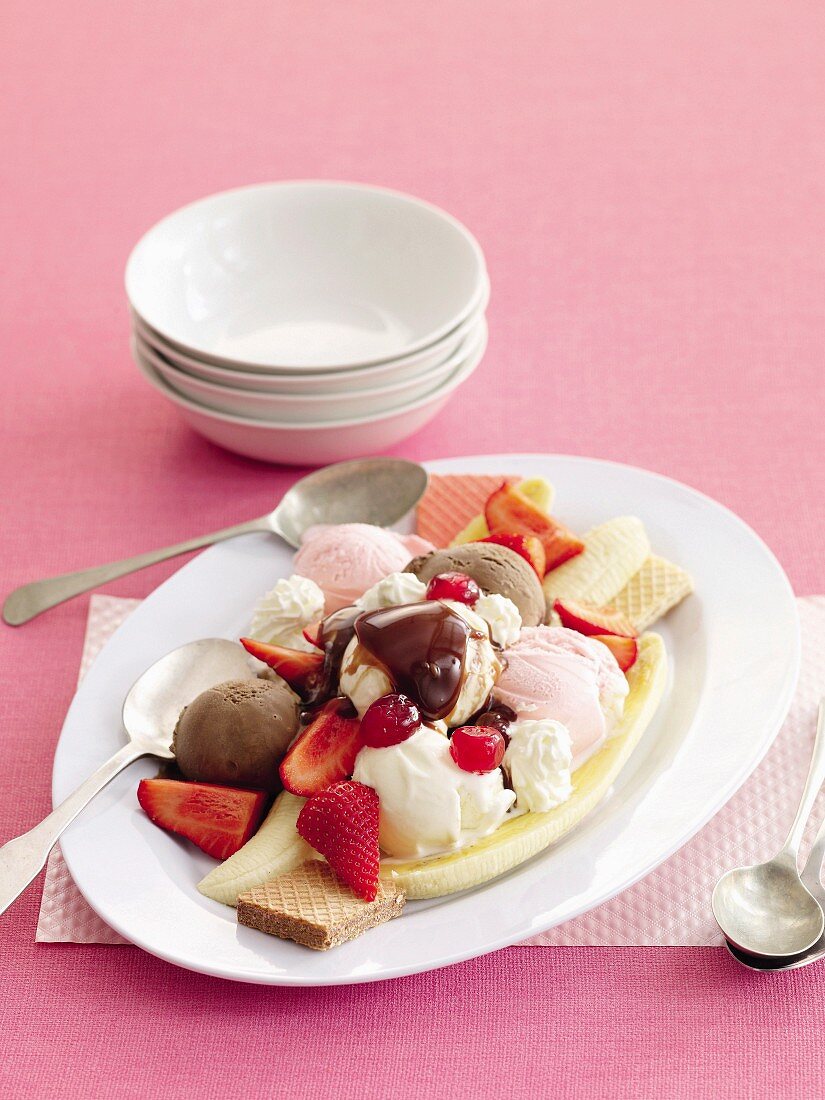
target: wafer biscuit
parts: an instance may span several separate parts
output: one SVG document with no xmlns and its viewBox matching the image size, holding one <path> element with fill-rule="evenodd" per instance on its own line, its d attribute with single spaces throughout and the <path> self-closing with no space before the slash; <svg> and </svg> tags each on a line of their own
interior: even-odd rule
<svg viewBox="0 0 825 1100">
<path fill-rule="evenodd" d="M 678 566 L 656 555 L 650 555 L 621 591 L 610 600 L 611 606 L 624 613 L 638 632 L 642 632 L 693 591 L 693 581 L 689 574 Z"/>
<path fill-rule="evenodd" d="M 391 881 L 380 880 L 375 901 L 365 902 L 347 886 L 339 881 L 327 863 L 309 859 L 293 870 L 238 896 L 237 917 L 239 924 L 297 943 L 315 950 L 325 950 L 353 939 L 372 928 L 401 914 L 406 900 L 405 892 Z"/>
<path fill-rule="evenodd" d="M 504 481 L 509 480 L 507 475 L 490 475 L 460 474 L 438 475 L 432 474 L 426 490 L 417 507 L 416 516 L 416 532 L 439 548 L 446 547 L 457 531 L 469 523 L 482 510 L 487 499 Z"/>
<path fill-rule="evenodd" d="M 552 609 L 554 601 L 560 598 L 589 603 L 595 606 L 612 605 L 613 599 L 640 568 L 650 553 L 650 543 L 641 520 L 630 515 L 612 519 L 590 530 L 583 538 L 585 551 L 552 570 L 545 576 L 543 584 L 548 610 Z"/>
</svg>

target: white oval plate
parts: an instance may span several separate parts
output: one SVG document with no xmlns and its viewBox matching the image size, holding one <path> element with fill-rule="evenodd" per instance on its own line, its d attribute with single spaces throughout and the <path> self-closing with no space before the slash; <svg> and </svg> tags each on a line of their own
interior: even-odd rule
<svg viewBox="0 0 825 1100">
<path fill-rule="evenodd" d="M 154 827 L 138 807 L 135 794 L 138 778 L 156 773 L 153 761 L 139 762 L 113 781 L 63 836 L 63 852 L 75 882 L 97 913 L 123 936 L 153 954 L 190 969 L 227 978 L 262 984 L 317 985 L 373 981 L 441 967 L 515 943 L 593 908 L 639 880 L 686 842 L 734 793 L 760 761 L 781 725 L 794 692 L 799 662 L 798 620 L 792 590 L 778 562 L 758 536 L 729 510 L 675 481 L 635 468 L 581 457 L 510 455 L 445 460 L 429 464 L 433 472 L 483 472 L 546 476 L 557 486 L 557 513 L 579 531 L 616 514 L 633 513 L 643 518 L 656 551 L 691 570 L 698 590 L 660 625 L 673 664 L 668 691 L 657 716 L 609 796 L 572 834 L 499 880 L 459 895 L 408 905 L 403 916 L 332 952 L 316 953 L 236 925 L 234 912 L 199 895 L 195 884 L 215 863 L 188 843 Z M 121 744 L 120 704 L 131 683 L 152 662 L 177 645 L 204 636 L 236 637 L 246 628 L 254 602 L 290 567 L 291 552 L 271 536 L 256 535 L 213 547 L 182 568 L 138 607 L 107 645 L 84 680 L 67 715 L 54 762 L 53 795 L 58 802 Z"/>
</svg>

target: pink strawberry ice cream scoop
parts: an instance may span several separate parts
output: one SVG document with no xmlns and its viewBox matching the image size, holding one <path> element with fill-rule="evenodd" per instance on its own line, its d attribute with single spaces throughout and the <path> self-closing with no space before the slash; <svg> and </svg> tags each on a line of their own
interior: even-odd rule
<svg viewBox="0 0 825 1100">
<path fill-rule="evenodd" d="M 600 747 L 621 715 L 629 688 L 627 681 L 611 652 L 601 643 L 567 628 L 540 626 L 523 629 L 518 641 L 505 651 L 507 666 L 496 683 L 495 698 L 511 707 L 523 720 L 555 719 L 566 726 L 571 736 L 574 768 L 579 766 Z"/>
<path fill-rule="evenodd" d="M 433 545 L 416 535 L 403 536 L 379 527 L 360 523 L 337 525 L 316 525 L 307 529 L 294 560 L 293 572 L 313 580 L 325 594 L 325 615 L 352 604 L 370 588 L 389 574 L 402 571 L 413 556 L 432 551 Z"/>
</svg>

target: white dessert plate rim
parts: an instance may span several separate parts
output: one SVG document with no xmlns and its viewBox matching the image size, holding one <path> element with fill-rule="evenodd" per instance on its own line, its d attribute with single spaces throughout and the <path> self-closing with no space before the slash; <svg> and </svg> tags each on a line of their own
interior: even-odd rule
<svg viewBox="0 0 825 1100">
<path fill-rule="evenodd" d="M 499 473 L 548 477 L 557 486 L 557 512 L 577 529 L 623 512 L 639 513 L 648 527 L 655 550 L 692 570 L 698 591 L 659 625 L 671 656 L 670 684 L 658 714 L 610 794 L 579 827 L 554 846 L 492 883 L 446 898 L 409 904 L 403 916 L 338 949 L 318 954 L 236 925 L 232 911 L 200 895 L 194 886 L 214 862 L 187 843 L 154 827 L 136 806 L 137 779 L 156 773 L 156 763 L 140 762 L 115 779 L 64 835 L 62 847 L 70 872 L 92 908 L 122 936 L 156 956 L 195 971 L 250 983 L 303 986 L 372 982 L 453 964 L 522 941 L 591 909 L 633 884 L 678 850 L 734 794 L 763 757 L 779 729 L 792 699 L 799 667 L 799 628 L 793 592 L 781 566 L 759 536 L 731 511 L 701 493 L 662 475 L 604 460 L 562 455 L 496 455 L 441 460 L 427 465 L 437 473 Z M 267 535 L 255 535 L 213 547 L 185 565 L 137 608 L 106 645 L 84 679 L 66 717 L 54 762 L 53 795 L 57 803 L 121 744 L 120 707 L 125 691 L 148 664 L 175 646 L 200 636 L 238 637 L 258 596 L 289 568 L 291 553 Z"/>
</svg>

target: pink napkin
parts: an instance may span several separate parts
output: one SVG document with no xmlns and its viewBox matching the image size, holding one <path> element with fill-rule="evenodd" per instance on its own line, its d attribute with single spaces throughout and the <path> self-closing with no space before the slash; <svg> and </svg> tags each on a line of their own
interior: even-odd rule
<svg viewBox="0 0 825 1100">
<path fill-rule="evenodd" d="M 694 839 L 649 876 L 600 908 L 525 942 L 524 946 L 709 946 L 721 942 L 708 905 L 711 891 L 718 876 L 732 866 L 757 862 L 769 857 L 779 848 L 792 819 L 810 758 L 818 699 L 825 694 L 825 596 L 798 599 L 802 633 L 802 667 L 797 694 L 783 728 L 762 764 L 737 794 Z M 36 938 L 40 941 L 114 944 L 125 942 L 96 916 L 75 888 L 57 848 L 48 865 Z M 81 677 L 109 636 L 136 605 L 137 601 L 93 596 L 81 664 Z M 825 812 L 825 790 L 820 795 L 808 829 L 807 844 Z"/>
<path fill-rule="evenodd" d="M 122 944 L 127 942 L 102 921 L 83 898 L 70 876 L 58 844 L 53 850 L 48 861 L 35 940 L 42 942 L 60 942 Z M 78 682 L 82 679 L 105 644 L 140 601 L 94 594 L 90 600 L 86 630 L 80 663 Z"/>
</svg>

